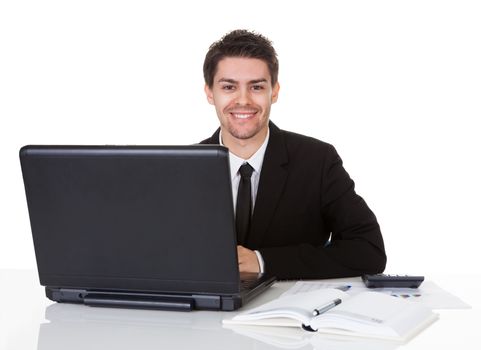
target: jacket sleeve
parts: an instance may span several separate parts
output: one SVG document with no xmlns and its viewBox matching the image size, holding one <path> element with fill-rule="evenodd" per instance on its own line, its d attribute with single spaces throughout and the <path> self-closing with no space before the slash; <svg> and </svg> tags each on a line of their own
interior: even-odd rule
<svg viewBox="0 0 481 350">
<path fill-rule="evenodd" d="M 332 278 L 355 276 L 382 272 L 386 264 L 386 256 L 380 228 L 374 213 L 370 210 L 363 198 L 356 194 L 353 182 L 343 167 L 342 161 L 333 146 L 329 145 L 328 152 L 321 165 L 320 194 L 320 213 L 323 221 L 331 233 L 330 241 L 325 246 L 316 246 L 308 244 L 303 244 L 279 247 L 263 248 L 259 249 L 264 260 L 266 273 L 275 276 L 279 279 L 295 279 L 304 278 L 309 279 Z"/>
</svg>

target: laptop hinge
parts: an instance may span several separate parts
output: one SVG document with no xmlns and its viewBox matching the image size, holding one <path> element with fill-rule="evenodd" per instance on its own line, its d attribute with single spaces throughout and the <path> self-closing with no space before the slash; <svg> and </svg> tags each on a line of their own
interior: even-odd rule
<svg viewBox="0 0 481 350">
<path fill-rule="evenodd" d="M 133 293 L 121 292 L 111 293 L 104 291 L 89 291 L 85 289 L 71 289 L 65 288 L 45 287 L 47 298 L 57 302 L 82 303 L 90 306 L 132 308 L 153 309 L 177 311 L 188 311 L 196 309 L 213 310 L 232 310 L 235 308 L 231 297 L 212 295 L 194 294 L 170 295 L 164 294 L 160 295 L 152 294 Z"/>
<path fill-rule="evenodd" d="M 168 310 L 175 311 L 189 311 L 193 310 L 194 300 L 189 298 L 161 297 L 148 296 L 130 295 L 121 295 L 123 296 L 100 294 L 92 294 L 88 293 L 83 299 L 84 303 L 89 306 L 106 307 L 116 307 L 125 308 L 146 309 Z"/>
</svg>

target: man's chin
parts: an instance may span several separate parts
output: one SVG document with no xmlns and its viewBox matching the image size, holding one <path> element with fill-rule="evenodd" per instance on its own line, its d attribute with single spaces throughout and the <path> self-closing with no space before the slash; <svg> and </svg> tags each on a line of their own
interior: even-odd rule
<svg viewBox="0 0 481 350">
<path fill-rule="evenodd" d="M 231 135 L 237 139 L 242 140 L 248 140 L 254 138 L 261 130 L 261 128 L 259 128 L 248 130 L 240 130 L 236 128 L 229 128 L 228 130 Z"/>
<path fill-rule="evenodd" d="M 267 132 L 268 126 L 268 122 L 258 120 L 254 122 L 252 121 L 245 123 L 234 123 L 229 120 L 222 125 L 224 130 L 232 137 L 239 140 L 246 141 L 254 138 L 258 135 L 264 133 L 262 132 Z"/>
</svg>

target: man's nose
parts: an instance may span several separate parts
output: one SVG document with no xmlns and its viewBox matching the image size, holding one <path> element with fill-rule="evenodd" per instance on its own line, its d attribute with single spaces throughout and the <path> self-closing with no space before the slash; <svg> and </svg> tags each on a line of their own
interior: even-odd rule
<svg viewBox="0 0 481 350">
<path fill-rule="evenodd" d="M 248 88 L 240 88 L 238 91 L 238 93 L 236 103 L 240 105 L 246 105 L 250 104 L 250 97 Z"/>
</svg>

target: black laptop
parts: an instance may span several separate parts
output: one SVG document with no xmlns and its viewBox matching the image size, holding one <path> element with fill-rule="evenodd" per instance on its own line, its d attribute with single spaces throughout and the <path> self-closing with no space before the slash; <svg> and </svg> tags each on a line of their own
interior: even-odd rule
<svg viewBox="0 0 481 350">
<path fill-rule="evenodd" d="M 274 278 L 256 274 L 241 276 L 238 269 L 235 230 L 228 150 L 222 146 L 208 145 L 189 146 L 26 146 L 19 150 L 40 281 L 46 288 L 47 297 L 58 302 L 82 303 L 94 306 L 180 310 L 204 309 L 209 310 L 236 310 L 273 283 Z"/>
</svg>

